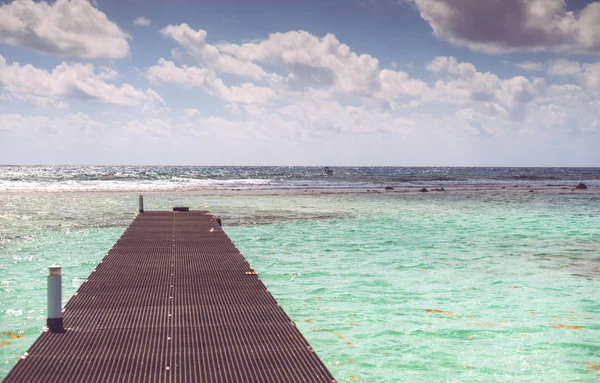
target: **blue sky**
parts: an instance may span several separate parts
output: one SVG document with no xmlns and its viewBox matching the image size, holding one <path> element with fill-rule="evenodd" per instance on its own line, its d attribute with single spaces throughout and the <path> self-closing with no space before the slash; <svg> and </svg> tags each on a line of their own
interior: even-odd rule
<svg viewBox="0 0 600 383">
<path fill-rule="evenodd" d="M 61 0 L 49 3 L 20 0 L 0 2 L 0 164 L 183 164 L 216 165 L 577 166 L 600 166 L 600 2 L 576 0 L 462 0 L 254 1 L 192 2 Z"/>
</svg>

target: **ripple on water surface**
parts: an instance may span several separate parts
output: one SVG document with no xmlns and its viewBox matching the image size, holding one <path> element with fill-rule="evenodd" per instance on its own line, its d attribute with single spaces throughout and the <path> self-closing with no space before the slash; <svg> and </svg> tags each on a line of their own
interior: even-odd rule
<svg viewBox="0 0 600 383">
<path fill-rule="evenodd" d="M 229 228 L 228 233 L 253 265 L 276 298 L 295 321 L 338 379 L 374 382 L 469 380 L 494 381 L 561 381 L 573 379 L 594 380 L 597 373 L 594 369 L 600 354 L 600 308 L 597 298 L 600 293 L 600 244 L 590 238 L 599 235 L 593 212 L 573 201 L 558 208 L 540 203 L 533 207 L 521 204 L 485 205 L 478 201 L 417 201 L 379 200 L 376 207 L 368 200 L 362 206 L 374 213 L 372 217 L 311 222 L 297 222 Z"/>
<path fill-rule="evenodd" d="M 520 199 L 492 196 L 406 197 L 375 195 L 298 196 L 233 196 L 174 193 L 149 196 L 148 205 L 161 210 L 182 202 L 194 208 L 208 208 L 224 217 L 224 228 L 339 381 L 389 382 L 442 381 L 595 381 L 600 360 L 600 251 L 597 203 L 583 197 L 541 195 Z M 33 342 L 45 320 L 45 267 L 51 263 L 61 263 L 65 269 L 64 300 L 68 299 L 130 222 L 137 202 L 135 193 L 74 193 L 70 195 L 41 194 L 23 199 L 16 195 L 0 196 L 0 258 L 0 350 L 3 361 L 0 377 L 6 374 L 17 357 Z"/>
</svg>

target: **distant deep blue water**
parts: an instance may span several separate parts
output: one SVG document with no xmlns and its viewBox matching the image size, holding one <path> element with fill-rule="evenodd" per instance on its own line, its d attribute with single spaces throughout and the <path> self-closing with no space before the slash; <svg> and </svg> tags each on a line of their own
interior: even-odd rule
<svg viewBox="0 0 600 383">
<path fill-rule="evenodd" d="M 0 171 L 0 190 L 23 191 L 48 191 L 95 190 L 99 191 L 154 190 L 189 190 L 231 188 L 257 189 L 298 188 L 354 188 L 390 186 L 407 186 L 425 184 L 446 184 L 455 185 L 488 184 L 566 185 L 581 181 L 591 185 L 600 186 L 600 168 L 500 168 L 466 167 L 462 168 L 442 167 L 331 167 L 332 174 L 327 175 L 322 167 L 223 167 L 171 166 L 1 166 Z"/>
</svg>

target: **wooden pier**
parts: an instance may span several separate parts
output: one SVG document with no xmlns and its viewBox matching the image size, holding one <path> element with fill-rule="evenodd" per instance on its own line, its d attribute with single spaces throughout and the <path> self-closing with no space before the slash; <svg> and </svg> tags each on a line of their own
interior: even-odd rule
<svg viewBox="0 0 600 383">
<path fill-rule="evenodd" d="M 5 383 L 20 382 L 312 382 L 335 382 L 334 378 L 219 225 L 213 215 L 206 211 L 174 212 L 148 212 L 140 213 L 63 309 L 64 333 L 43 332 L 5 379 Z"/>
</svg>

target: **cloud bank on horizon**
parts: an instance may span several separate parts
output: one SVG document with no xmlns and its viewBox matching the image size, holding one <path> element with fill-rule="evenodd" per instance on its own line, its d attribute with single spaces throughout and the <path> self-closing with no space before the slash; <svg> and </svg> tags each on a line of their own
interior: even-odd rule
<svg viewBox="0 0 600 383">
<path fill-rule="evenodd" d="M 600 107 L 600 1 L 588 1 L 579 9 L 569 9 L 565 0 L 405 0 L 401 3 L 382 1 L 377 8 L 366 10 L 357 5 L 354 10 L 365 15 L 365 25 L 355 25 L 356 30 L 377 27 L 377 22 L 368 18 L 391 7 L 409 20 L 404 27 L 413 31 L 427 25 L 426 44 L 413 52 L 353 36 L 344 42 L 335 34 L 336 25 L 324 35 L 297 28 L 257 35 L 249 30 L 246 38 L 224 39 L 228 28 L 215 29 L 219 38 L 211 38 L 212 32 L 190 22 L 174 22 L 156 10 L 117 21 L 118 9 L 82 0 L 58 0 L 52 3 L 17 0 L 0 5 L 0 163 L 120 163 L 312 165 L 415 165 L 600 166 Z M 362 53 L 353 49 L 353 45 L 372 46 L 372 52 Z M 173 7 L 191 6 L 175 3 Z"/>
</svg>

